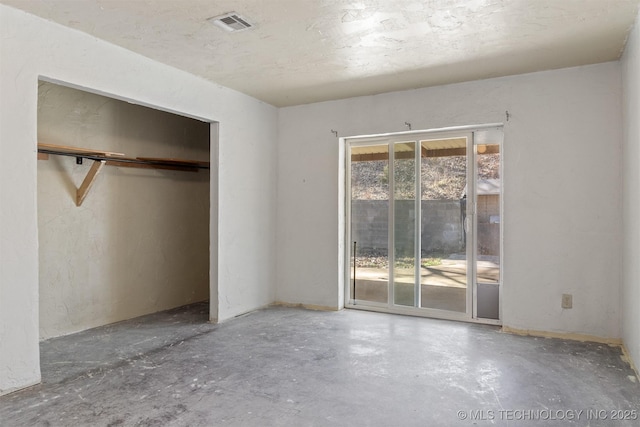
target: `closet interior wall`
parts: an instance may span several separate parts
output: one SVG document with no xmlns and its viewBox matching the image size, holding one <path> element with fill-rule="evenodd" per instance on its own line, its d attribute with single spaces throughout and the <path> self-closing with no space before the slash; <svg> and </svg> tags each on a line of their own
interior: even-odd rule
<svg viewBox="0 0 640 427">
<path fill-rule="evenodd" d="M 45 339 L 209 299 L 209 250 L 210 174 L 207 169 L 194 172 L 105 166 L 80 208 L 75 203 L 75 194 L 91 165 L 90 159 L 78 165 L 74 157 L 53 156 L 38 162 L 38 205 L 40 338 Z M 129 157 L 161 157 L 209 161 L 211 124 L 46 82 L 39 82 L 38 99 L 38 142 L 125 153 Z"/>
</svg>

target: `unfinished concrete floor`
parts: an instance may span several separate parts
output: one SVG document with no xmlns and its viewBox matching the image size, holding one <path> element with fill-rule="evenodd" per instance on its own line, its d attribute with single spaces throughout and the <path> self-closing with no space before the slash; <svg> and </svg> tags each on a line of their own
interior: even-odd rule
<svg viewBox="0 0 640 427">
<path fill-rule="evenodd" d="M 620 349 L 600 344 L 517 336 L 503 333 L 496 327 L 351 310 L 324 312 L 278 307 L 261 310 L 218 325 L 206 324 L 207 304 L 198 304 L 42 342 L 41 349 L 43 384 L 0 398 L 0 425 L 5 426 L 341 426 L 409 426 L 522 425 L 639 426 L 640 386 L 629 366 L 622 360 Z"/>
</svg>

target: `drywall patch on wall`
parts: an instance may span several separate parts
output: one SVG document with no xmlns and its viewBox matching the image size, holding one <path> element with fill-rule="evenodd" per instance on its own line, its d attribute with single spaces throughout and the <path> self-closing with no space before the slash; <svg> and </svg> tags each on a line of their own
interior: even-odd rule
<svg viewBox="0 0 640 427">
<path fill-rule="evenodd" d="M 209 170 L 193 172 L 149 169 L 137 169 L 105 166 L 81 207 L 75 206 L 75 193 L 91 166 L 90 159 L 77 166 L 75 158 L 50 155 L 48 161 L 38 161 L 38 207 L 40 306 L 40 338 L 45 339 L 158 311 L 209 299 Z M 125 153 L 129 157 L 178 158 L 209 161 L 209 123 L 204 122 L 45 82 L 40 82 L 38 98 L 38 142 Z"/>
<path fill-rule="evenodd" d="M 339 205 L 344 197 L 338 177 L 341 172 L 339 140 L 332 130 L 342 137 L 404 131 L 406 121 L 415 130 L 504 122 L 504 236 L 503 323 L 513 328 L 575 333 L 610 338 L 620 338 L 620 242 L 622 231 L 620 223 L 621 186 L 621 94 L 620 63 L 603 64 L 437 87 L 284 108 L 279 111 L 278 182 L 278 301 L 339 307 L 342 290 L 335 284 L 345 280 L 340 272 Z M 562 293 L 573 293 L 573 310 L 561 309 Z M 507 109 L 511 115 L 508 122 L 505 116 Z"/>
<path fill-rule="evenodd" d="M 623 313 L 622 320 L 623 338 L 626 348 L 636 367 L 640 367 L 640 265 L 638 261 L 640 257 L 640 225 L 638 221 L 640 214 L 640 58 L 640 13 L 634 28 L 629 35 L 625 52 L 621 61 L 623 81 L 623 128 L 624 132 L 623 155 L 623 207 L 622 211 L 623 223 L 623 248 L 622 252 L 623 262 L 623 281 L 621 302 Z"/>
</svg>

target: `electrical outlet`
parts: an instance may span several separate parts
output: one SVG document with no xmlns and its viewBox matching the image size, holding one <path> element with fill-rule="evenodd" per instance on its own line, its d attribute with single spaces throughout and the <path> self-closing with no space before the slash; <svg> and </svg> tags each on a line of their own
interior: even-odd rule
<svg viewBox="0 0 640 427">
<path fill-rule="evenodd" d="M 570 294 L 563 294 L 562 297 L 562 302 L 561 304 L 563 309 L 571 309 L 572 307 L 572 295 Z"/>
</svg>

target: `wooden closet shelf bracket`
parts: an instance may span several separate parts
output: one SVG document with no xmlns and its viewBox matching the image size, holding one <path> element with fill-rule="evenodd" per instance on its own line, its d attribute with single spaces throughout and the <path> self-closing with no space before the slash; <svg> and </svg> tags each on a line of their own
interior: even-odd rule
<svg viewBox="0 0 640 427">
<path fill-rule="evenodd" d="M 127 157 L 122 153 L 99 150 L 42 143 L 38 143 L 38 160 L 48 160 L 49 155 L 55 155 L 75 157 L 78 164 L 82 164 L 83 159 L 93 160 L 93 163 L 87 175 L 81 185 L 77 190 L 76 201 L 76 205 L 80 206 L 86 197 L 98 174 L 104 165 L 123 167 L 128 167 L 148 169 L 159 169 L 196 172 L 200 169 L 210 169 L 210 162 L 183 159 L 167 158 L 138 157 L 134 158 Z"/>
<path fill-rule="evenodd" d="M 107 161 L 104 160 L 95 160 L 81 185 L 77 190 L 76 199 L 76 205 L 80 207 L 84 200 L 93 184 L 98 174 Z"/>
</svg>

